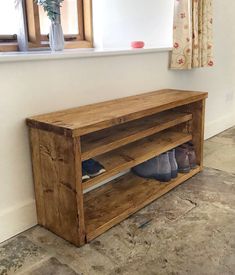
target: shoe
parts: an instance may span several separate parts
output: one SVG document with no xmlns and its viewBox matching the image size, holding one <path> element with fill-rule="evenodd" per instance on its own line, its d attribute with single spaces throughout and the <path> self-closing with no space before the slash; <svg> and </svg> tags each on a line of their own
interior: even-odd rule
<svg viewBox="0 0 235 275">
<path fill-rule="evenodd" d="M 158 160 L 157 169 L 157 173 L 155 175 L 155 179 L 156 179 L 162 182 L 169 182 L 171 179 L 171 166 L 169 158 L 169 156 L 168 152 L 162 154 L 156 159 Z"/>
<path fill-rule="evenodd" d="M 195 169 L 197 167 L 197 163 L 195 150 L 193 145 L 190 141 L 189 143 L 184 144 L 181 146 L 179 147 L 185 148 L 188 152 L 189 161 L 190 167 L 191 169 Z"/>
<path fill-rule="evenodd" d="M 178 166 L 178 172 L 183 173 L 189 173 L 190 171 L 190 164 L 189 160 L 188 149 L 181 147 L 177 147 L 175 150 L 175 155 Z"/>
<path fill-rule="evenodd" d="M 155 157 L 151 159 L 140 164 L 136 166 L 131 169 L 133 173 L 141 177 L 148 178 L 153 178 L 156 173 L 157 169 L 157 165 L 158 161 L 157 162 L 157 157 Z"/>
<path fill-rule="evenodd" d="M 84 182 L 88 180 L 89 178 L 90 180 L 90 177 L 87 173 L 85 169 L 82 169 L 82 181 Z"/>
<path fill-rule="evenodd" d="M 172 150 L 168 152 L 169 154 L 169 159 L 171 167 L 171 178 L 176 178 L 178 175 L 178 167 L 177 162 L 175 156 L 175 149 Z"/>
<path fill-rule="evenodd" d="M 85 170 L 88 176 L 93 177 L 97 176 L 105 172 L 106 171 L 104 167 L 97 161 L 96 161 L 93 159 L 89 159 L 87 160 L 82 162 L 82 169 Z"/>
</svg>

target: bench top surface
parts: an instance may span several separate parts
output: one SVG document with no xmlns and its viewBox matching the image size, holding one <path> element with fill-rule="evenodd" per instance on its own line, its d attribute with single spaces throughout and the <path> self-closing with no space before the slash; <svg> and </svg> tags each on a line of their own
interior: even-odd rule
<svg viewBox="0 0 235 275">
<path fill-rule="evenodd" d="M 181 90 L 165 89 L 127 97 L 107 101 L 83 106 L 36 116 L 27 119 L 27 125 L 30 127 L 46 130 L 69 136 L 79 136 L 115 125 L 136 119 L 172 108 L 197 101 L 207 98 L 208 93 L 204 92 L 186 91 Z"/>
</svg>

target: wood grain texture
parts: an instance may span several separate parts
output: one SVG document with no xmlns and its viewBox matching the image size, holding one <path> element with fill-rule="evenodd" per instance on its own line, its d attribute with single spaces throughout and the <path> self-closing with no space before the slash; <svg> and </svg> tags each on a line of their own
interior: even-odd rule
<svg viewBox="0 0 235 275">
<path fill-rule="evenodd" d="M 77 137 L 73 139 L 73 152 L 74 160 L 73 164 L 74 168 L 75 185 L 76 193 L 77 205 L 78 221 L 79 225 L 78 230 L 79 234 L 78 235 L 79 241 L 79 245 L 81 245 L 85 243 L 85 229 L 83 201 L 83 195 L 82 180 L 82 176 L 81 155 L 81 146 L 80 139 L 81 138 Z"/>
<path fill-rule="evenodd" d="M 184 133 L 171 131 L 172 130 L 166 130 L 151 136 L 129 144 L 107 153 L 99 156 L 94 159 L 98 160 L 106 168 L 106 172 L 83 183 L 83 190 L 91 187 L 102 181 L 143 162 L 162 153 L 167 151 L 180 145 L 191 140 L 193 135 Z"/>
<path fill-rule="evenodd" d="M 87 240 L 90 241 L 109 229 L 113 226 L 161 196 L 200 171 L 200 167 L 198 167 L 187 174 L 180 174 L 176 179 L 172 180 L 168 183 L 161 183 L 155 180 L 141 178 L 129 173 L 95 190 L 88 193 L 84 196 L 85 217 Z"/>
<path fill-rule="evenodd" d="M 161 90 L 152 92 L 109 101 L 80 107 L 38 116 L 27 119 L 27 123 L 30 127 L 34 127 L 58 133 L 62 135 L 71 136 L 79 136 L 129 121 L 179 106 L 207 98 L 207 93 L 201 92 L 184 91 L 174 90 Z"/>
<path fill-rule="evenodd" d="M 197 164 L 201 166 L 202 169 L 203 167 L 203 154 L 204 140 L 205 110 L 205 99 L 192 103 L 176 108 L 177 111 L 183 111 L 192 114 L 193 119 L 192 120 L 189 124 L 192 135 L 193 136 L 192 141 L 194 145 L 195 150 L 197 159 Z"/>
<path fill-rule="evenodd" d="M 193 136 L 193 140 L 192 140 L 194 144 L 196 152 L 198 166 L 199 164 L 202 170 L 203 168 L 203 157 L 204 141 L 204 137 L 205 117 L 205 99 L 194 103 L 193 109 L 192 107 L 190 110 L 190 111 L 193 115 L 192 127 L 193 131 L 192 132 Z"/>
<path fill-rule="evenodd" d="M 28 119 L 27 123 L 30 129 L 30 138 L 38 221 L 42 225 L 58 235 L 76 245 L 80 246 L 96 237 L 179 184 L 202 170 L 203 164 L 203 140 L 204 134 L 205 100 L 207 93 L 172 90 L 164 90 L 86 106 L 40 116 Z M 83 190 L 93 186 L 138 164 L 190 140 L 194 142 L 198 167 L 187 174 L 181 175 L 167 184 L 161 184 L 157 181 L 140 178 L 129 173 L 87 193 L 83 194 Z M 82 160 L 93 156 L 105 166 L 107 171 L 101 175 L 82 183 Z"/>
<path fill-rule="evenodd" d="M 171 127 L 184 122 L 188 121 L 192 119 L 192 115 L 191 114 L 167 111 L 161 113 L 139 119 L 112 127 L 96 132 L 83 136 L 81 140 L 82 146 L 82 160 L 85 160 L 109 151 L 110 151 L 119 147 L 143 138 Z"/>
<path fill-rule="evenodd" d="M 74 148 L 74 144 L 72 139 L 48 132 L 42 130 L 32 129 L 31 132 L 32 155 L 36 198 L 38 213 L 38 221 L 39 223 L 53 232 L 76 245 L 80 245 L 84 243 L 84 234 L 82 235 L 84 228 L 80 228 L 84 222 L 80 207 L 83 200 L 79 201 L 80 195 L 82 197 L 81 190 L 79 194 L 78 186 L 81 175 L 81 162 L 78 164 L 80 157 L 76 161 L 77 156 L 74 155 L 74 151 L 77 147 Z"/>
<path fill-rule="evenodd" d="M 43 190 L 42 185 L 41 171 L 41 167 L 40 162 L 41 164 L 40 155 L 40 148 L 39 129 L 29 128 L 30 145 L 31 153 L 32 166 L 33 170 L 34 186 L 36 200 L 37 218 L 39 224 L 44 226 L 46 225 L 45 216 L 46 207 L 45 206 Z"/>
</svg>

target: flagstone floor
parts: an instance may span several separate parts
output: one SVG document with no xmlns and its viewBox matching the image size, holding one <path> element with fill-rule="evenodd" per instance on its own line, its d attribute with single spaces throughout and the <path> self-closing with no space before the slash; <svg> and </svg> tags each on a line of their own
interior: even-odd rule
<svg viewBox="0 0 235 275">
<path fill-rule="evenodd" d="M 217 275 L 235 274 L 235 142 L 235 128 L 232 128 L 205 142 L 205 167 L 204 171 L 173 190 L 88 244 L 79 249 L 39 226 L 33 228 L 5 242 L 0 245 L 0 274 L 45 275 L 71 275 L 75 274 L 92 275 L 110 275 L 114 274 L 129 275 L 157 275 L 164 274 Z"/>
</svg>

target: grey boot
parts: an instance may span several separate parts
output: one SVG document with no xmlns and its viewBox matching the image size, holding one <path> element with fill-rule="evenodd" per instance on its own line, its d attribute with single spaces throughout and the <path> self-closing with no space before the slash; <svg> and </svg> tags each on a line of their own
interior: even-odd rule
<svg viewBox="0 0 235 275">
<path fill-rule="evenodd" d="M 153 178 L 157 171 L 157 162 L 158 162 L 156 157 L 153 158 L 138 165 L 132 168 L 132 171 L 136 174 L 141 177 L 148 178 Z"/>
<path fill-rule="evenodd" d="M 189 160 L 188 151 L 186 148 L 178 147 L 175 150 L 176 154 L 175 152 L 176 159 L 178 166 L 178 171 L 181 173 L 189 173 L 190 171 L 190 164 Z"/>
<path fill-rule="evenodd" d="M 175 149 L 172 150 L 168 152 L 169 154 L 169 159 L 171 167 L 171 178 L 176 178 L 178 174 L 178 167 L 177 162 L 175 156 Z"/>
<path fill-rule="evenodd" d="M 171 180 L 171 167 L 170 163 L 169 156 L 168 152 L 161 154 L 158 158 L 157 170 L 157 174 L 155 176 L 156 179 L 162 182 L 167 182 Z"/>
<path fill-rule="evenodd" d="M 197 160 L 194 146 L 193 145 L 190 141 L 189 143 L 184 144 L 179 147 L 186 149 L 188 154 L 189 161 L 190 167 L 191 169 L 195 169 L 197 166 Z"/>
</svg>

